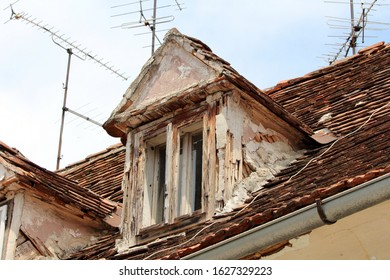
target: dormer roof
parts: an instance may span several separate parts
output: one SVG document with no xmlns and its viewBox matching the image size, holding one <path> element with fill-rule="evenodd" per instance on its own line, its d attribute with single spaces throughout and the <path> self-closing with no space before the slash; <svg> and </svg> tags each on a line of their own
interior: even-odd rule
<svg viewBox="0 0 390 280">
<path fill-rule="evenodd" d="M 237 89 L 248 94 L 282 120 L 286 122 L 292 127 L 305 135 L 312 135 L 311 129 L 289 113 L 281 106 L 233 69 L 230 64 L 213 53 L 209 47 L 201 41 L 182 34 L 175 28 L 168 32 L 162 45 L 144 66 L 139 75 L 129 87 L 120 103 L 103 126 L 111 136 L 124 138 L 128 130 L 157 119 L 165 115 L 182 109 L 204 100 L 207 96 L 219 91 L 225 92 Z"/>
</svg>

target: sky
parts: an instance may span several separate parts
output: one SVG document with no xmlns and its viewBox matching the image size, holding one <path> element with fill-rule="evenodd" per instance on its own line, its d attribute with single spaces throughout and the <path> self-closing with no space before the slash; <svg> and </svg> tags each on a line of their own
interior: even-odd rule
<svg viewBox="0 0 390 280">
<path fill-rule="evenodd" d="M 119 77 L 91 58 L 71 56 L 66 107 L 100 123 L 104 123 L 121 100 L 124 93 L 151 55 L 151 35 L 147 27 L 127 28 L 136 26 L 140 18 L 140 3 L 135 0 L 67 0 L 0 0 L 0 141 L 17 149 L 30 160 L 47 169 L 54 170 L 56 166 L 68 55 L 66 50 L 69 46 L 52 37 L 50 33 L 21 19 L 11 19 L 10 3 L 15 12 L 54 32 L 83 49 L 97 59 L 119 70 L 127 80 Z M 157 21 L 173 21 L 157 24 L 158 38 L 161 42 L 167 30 L 175 26 L 180 32 L 203 41 L 219 56 L 230 63 L 241 74 L 261 89 L 272 87 L 280 81 L 301 76 L 329 64 L 325 56 L 338 51 L 341 47 L 333 44 L 342 44 L 349 30 L 350 8 L 348 0 L 325 1 L 321 0 L 273 1 L 255 0 L 157 0 Z M 66 113 L 61 149 L 61 168 L 85 158 L 119 142 L 119 139 L 110 137 L 101 127 L 71 114 Z M 390 0 L 379 0 L 369 14 L 364 40 L 358 39 L 358 47 L 364 47 L 380 41 L 389 42 L 390 35 L 390 8 Z M 143 0 L 143 14 L 150 20 L 153 1 Z M 361 15 L 361 1 L 355 0 L 354 10 L 356 19 Z M 178 9 L 177 1 L 182 9 Z"/>
</svg>

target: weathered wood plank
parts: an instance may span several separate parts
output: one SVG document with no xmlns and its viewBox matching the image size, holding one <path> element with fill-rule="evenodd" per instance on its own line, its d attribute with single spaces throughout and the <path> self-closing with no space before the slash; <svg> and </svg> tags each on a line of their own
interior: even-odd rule
<svg viewBox="0 0 390 280">
<path fill-rule="evenodd" d="M 207 112 L 203 118 L 203 152 L 202 175 L 203 173 L 202 190 L 203 195 L 202 204 L 202 208 L 206 212 L 207 218 L 211 218 L 216 210 L 215 198 L 216 186 L 218 170 L 217 166 L 216 143 L 216 118 L 217 106 L 216 102 L 212 102 L 214 103 L 210 104 Z"/>
<path fill-rule="evenodd" d="M 177 132 L 175 133 L 172 123 L 169 123 L 166 128 L 167 139 L 166 148 L 166 173 L 165 177 L 166 181 L 166 189 L 167 191 L 165 201 L 165 221 L 170 223 L 174 220 L 176 205 L 176 195 L 177 191 L 176 188 L 175 179 L 173 173 L 175 171 L 176 147 L 177 143 L 176 142 Z"/>
</svg>

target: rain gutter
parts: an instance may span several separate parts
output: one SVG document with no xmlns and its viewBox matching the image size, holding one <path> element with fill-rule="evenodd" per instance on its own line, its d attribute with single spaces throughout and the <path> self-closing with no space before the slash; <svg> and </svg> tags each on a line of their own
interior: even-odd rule
<svg viewBox="0 0 390 280">
<path fill-rule="evenodd" d="M 323 225 L 333 223 L 340 219 L 390 199 L 390 174 L 387 174 L 335 195 L 279 218 L 218 243 L 198 251 L 183 258 L 184 259 L 204 260 L 217 259 L 239 259 L 281 242 L 288 240 L 308 232 Z"/>
</svg>

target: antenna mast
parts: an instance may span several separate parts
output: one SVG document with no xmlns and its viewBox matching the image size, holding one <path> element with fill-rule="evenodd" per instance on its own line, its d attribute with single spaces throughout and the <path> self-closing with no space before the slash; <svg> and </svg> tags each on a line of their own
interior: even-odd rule
<svg viewBox="0 0 390 280">
<path fill-rule="evenodd" d="M 76 45 L 77 41 L 70 41 L 70 37 L 65 38 L 65 33 L 61 35 L 59 31 L 53 31 L 54 27 L 47 28 L 48 25 L 43 25 L 41 20 L 39 23 L 36 18 L 32 19 L 31 20 L 32 16 L 24 13 L 15 13 L 11 5 L 11 10 L 12 14 L 11 15 L 10 20 L 21 20 L 38 28 L 50 34 L 54 43 L 64 48 L 66 48 L 62 46 L 67 46 L 67 48 L 72 48 L 77 53 L 72 53 L 84 61 L 87 58 L 92 60 L 100 66 L 104 68 L 124 80 L 128 79 L 123 71 L 121 74 L 120 70 L 115 68 L 107 62 L 104 61 L 96 55 L 91 52 L 92 51 L 87 51 L 87 48 L 81 48 L 81 44 L 77 44 Z"/>
<path fill-rule="evenodd" d="M 350 6 L 351 24 L 351 36 L 350 34 L 351 40 L 350 45 L 352 48 L 353 54 L 356 54 L 356 39 L 357 39 L 355 34 L 354 11 L 354 4 L 353 0 L 350 0 Z"/>
<path fill-rule="evenodd" d="M 62 140 L 64 125 L 65 117 L 66 109 L 65 111 L 67 99 L 68 85 L 70 69 L 71 58 L 72 54 L 72 49 L 68 48 L 70 49 L 67 49 L 68 57 L 67 67 L 66 78 L 64 88 L 64 95 L 62 111 L 61 124 L 60 128 L 59 141 L 58 149 L 56 166 L 56 170 L 58 170 L 60 166 L 61 156 Z"/>
<path fill-rule="evenodd" d="M 11 4 L 10 8 L 12 13 L 10 19 L 11 20 L 22 20 L 29 24 L 39 28 L 46 32 L 50 33 L 53 42 L 57 45 L 66 50 L 68 55 L 66 78 L 64 88 L 64 96 L 62 109 L 60 130 L 59 137 L 59 141 L 56 165 L 56 169 L 58 170 L 60 166 L 61 157 L 62 142 L 64 127 L 65 118 L 66 112 L 71 113 L 98 126 L 102 126 L 101 124 L 77 112 L 72 110 L 67 107 L 67 102 L 69 82 L 71 60 L 72 54 L 82 60 L 86 60 L 86 58 L 92 59 L 96 63 L 97 63 L 102 67 L 119 77 L 125 80 L 127 80 L 123 73 L 121 73 L 111 65 L 105 62 L 101 59 L 94 55 L 89 50 L 87 53 L 86 48 L 80 48 L 81 44 L 76 45 L 76 41 L 70 42 L 70 38 L 64 38 L 65 34 L 60 35 L 59 31 L 52 31 L 55 29 L 53 27 L 49 28 L 41 23 L 36 21 L 36 19 L 31 19 L 31 17 L 26 14 L 22 13 L 15 13 Z M 75 54 L 74 49 L 76 52 Z"/>
<path fill-rule="evenodd" d="M 349 4 L 350 10 L 350 18 L 348 19 L 345 18 L 329 17 L 328 23 L 332 28 L 337 29 L 349 29 L 350 31 L 347 36 L 344 42 L 340 44 L 335 44 L 340 47 L 338 47 L 336 52 L 329 56 L 333 58 L 327 60 L 331 66 L 344 52 L 344 56 L 347 57 L 350 50 L 352 50 L 352 54 L 356 54 L 357 42 L 360 36 L 362 39 L 362 43 L 364 43 L 365 37 L 365 32 L 366 26 L 368 22 L 367 18 L 377 1 L 378 0 L 373 0 L 368 6 L 364 7 L 365 3 L 361 3 L 362 12 L 358 20 L 355 19 L 355 11 L 354 6 L 355 4 L 353 0 L 348 1 L 350 2 L 328 1 L 324 1 L 326 2 L 336 4 Z M 340 23 L 346 23 L 350 23 L 350 27 L 340 25 Z M 370 23 L 388 25 L 390 24 L 375 22 Z M 332 36 L 335 37 L 344 37 L 342 36 Z"/>
<path fill-rule="evenodd" d="M 157 5 L 157 0 L 154 0 L 153 15 L 152 20 L 153 18 L 153 23 L 151 27 L 152 33 L 152 44 L 151 55 L 153 55 L 154 54 L 155 46 L 156 28 L 156 23 Z"/>
<path fill-rule="evenodd" d="M 122 13 L 111 16 L 112 17 L 128 16 L 134 14 L 139 14 L 139 20 L 130 22 L 123 23 L 118 26 L 114 26 L 113 28 L 131 29 L 135 28 L 144 27 L 148 27 L 151 32 L 135 34 L 136 35 L 152 34 L 151 46 L 151 54 L 153 55 L 155 51 L 156 47 L 156 40 L 160 45 L 161 42 L 157 35 L 157 25 L 161 24 L 168 23 L 174 20 L 174 16 L 170 15 L 166 16 L 157 17 L 157 10 L 168 8 L 177 7 L 177 9 L 181 11 L 185 8 L 176 0 L 174 0 L 174 4 L 170 4 L 158 6 L 157 4 L 157 0 L 153 0 L 153 7 L 145 7 L 144 3 L 152 0 L 138 0 L 140 1 L 113 6 L 110 8 L 121 8 L 127 6 L 139 4 L 139 10 Z M 146 16 L 145 14 L 150 11 L 153 13 L 149 16 Z M 165 31 L 164 29 L 159 31 Z"/>
</svg>

